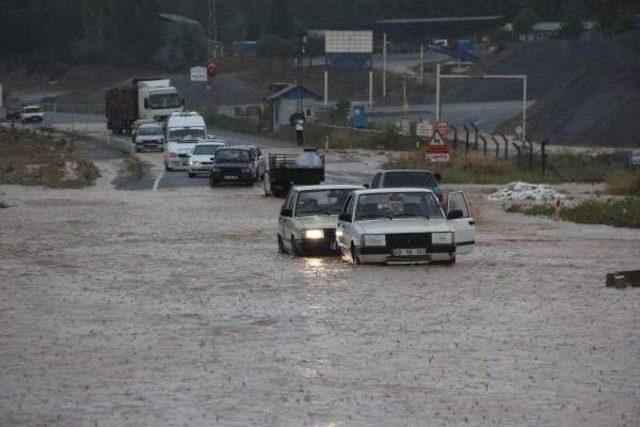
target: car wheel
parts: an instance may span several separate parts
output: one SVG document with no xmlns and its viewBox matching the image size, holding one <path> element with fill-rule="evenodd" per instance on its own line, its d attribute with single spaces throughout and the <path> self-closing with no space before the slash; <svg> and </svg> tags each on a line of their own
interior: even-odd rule
<svg viewBox="0 0 640 427">
<path fill-rule="evenodd" d="M 217 186 L 218 182 L 215 180 L 211 178 L 210 179 L 210 186 L 213 187 Z"/>
<path fill-rule="evenodd" d="M 444 261 L 443 264 L 448 265 L 452 265 L 456 263 L 456 257 L 454 253 L 453 255 L 451 255 L 449 260 Z"/>
<path fill-rule="evenodd" d="M 277 237 L 278 249 L 279 253 L 286 254 L 287 252 L 281 237 L 279 234 Z"/>
<path fill-rule="evenodd" d="M 290 239 L 291 245 L 292 253 L 297 256 L 301 256 L 302 254 L 302 252 L 298 246 L 293 235 L 291 235 L 291 241 Z"/>
<path fill-rule="evenodd" d="M 193 173 L 188 173 L 188 177 L 190 178 L 194 178 L 195 176 L 195 174 Z"/>
<path fill-rule="evenodd" d="M 352 242 L 351 249 L 351 256 L 353 264 L 357 265 L 361 264 L 361 262 L 357 254 L 357 252 L 355 248 L 355 246 Z"/>
</svg>

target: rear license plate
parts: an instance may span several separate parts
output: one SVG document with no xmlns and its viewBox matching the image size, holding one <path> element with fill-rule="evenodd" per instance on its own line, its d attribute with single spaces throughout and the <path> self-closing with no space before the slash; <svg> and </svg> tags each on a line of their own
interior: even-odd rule
<svg viewBox="0 0 640 427">
<path fill-rule="evenodd" d="M 394 249 L 393 251 L 393 255 L 396 256 L 426 256 L 427 252 L 426 248 L 418 248 L 414 249 Z"/>
<path fill-rule="evenodd" d="M 224 176 L 224 179 L 227 180 L 238 180 L 238 176 Z"/>
</svg>

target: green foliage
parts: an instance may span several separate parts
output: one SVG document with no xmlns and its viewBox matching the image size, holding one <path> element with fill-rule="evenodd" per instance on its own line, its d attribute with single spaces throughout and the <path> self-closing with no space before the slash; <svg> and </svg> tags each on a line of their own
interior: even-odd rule
<svg viewBox="0 0 640 427">
<path fill-rule="evenodd" d="M 566 39 L 579 39 L 584 30 L 583 25 L 583 21 L 585 18 L 585 14 L 584 5 L 581 0 L 567 0 L 562 3 L 562 15 L 563 17 L 561 29 L 558 35 L 559 38 Z"/>
<path fill-rule="evenodd" d="M 330 119 L 331 123 L 339 125 L 346 125 L 348 116 L 351 108 L 351 103 L 347 100 L 341 99 L 336 103 L 335 107 L 331 110 L 330 115 Z"/>
<path fill-rule="evenodd" d="M 640 197 L 635 196 L 622 199 L 594 200 L 588 200 L 571 207 L 562 207 L 560 211 L 560 217 L 562 220 L 585 224 L 596 224 L 609 225 L 617 227 L 623 227 L 640 228 Z M 519 213 L 523 213 L 527 215 L 539 215 L 551 217 L 555 214 L 555 208 L 552 206 L 541 205 L 525 206 L 515 204 L 505 207 L 506 212 Z"/>
<path fill-rule="evenodd" d="M 529 7 L 525 7 L 514 17 L 512 23 L 516 34 L 528 35 L 532 31 L 533 25 L 540 21 L 540 17 Z"/>
<path fill-rule="evenodd" d="M 619 170 L 610 175 L 606 179 L 607 192 L 611 194 L 622 195 L 640 195 L 640 170 Z"/>
</svg>

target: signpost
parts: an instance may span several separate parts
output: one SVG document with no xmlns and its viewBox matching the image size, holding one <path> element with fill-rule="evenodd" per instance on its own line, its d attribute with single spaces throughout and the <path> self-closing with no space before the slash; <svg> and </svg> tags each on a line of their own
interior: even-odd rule
<svg viewBox="0 0 640 427">
<path fill-rule="evenodd" d="M 426 121 L 422 121 L 422 122 L 417 123 L 416 130 L 416 136 L 419 138 L 423 139 L 428 140 L 433 136 L 434 128 L 431 122 Z"/>
<path fill-rule="evenodd" d="M 449 147 L 447 143 L 438 130 L 436 130 L 425 146 L 426 160 L 435 163 L 446 163 L 450 161 Z"/>
<path fill-rule="evenodd" d="M 207 82 L 208 80 L 207 68 L 203 66 L 196 66 L 191 68 L 190 77 L 191 75 L 191 81 L 194 82 Z"/>
<path fill-rule="evenodd" d="M 448 122 L 442 121 L 438 121 L 436 124 L 436 129 L 440 136 L 446 139 L 449 130 L 449 126 Z"/>
<path fill-rule="evenodd" d="M 399 132 L 400 135 L 405 136 L 410 136 L 411 134 L 411 123 L 409 119 L 407 118 L 401 118 L 398 124 Z"/>
</svg>

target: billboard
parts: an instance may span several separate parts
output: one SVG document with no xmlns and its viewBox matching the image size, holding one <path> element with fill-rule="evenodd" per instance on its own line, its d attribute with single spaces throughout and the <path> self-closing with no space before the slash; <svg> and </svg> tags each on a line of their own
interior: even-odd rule
<svg viewBox="0 0 640 427">
<path fill-rule="evenodd" d="M 325 48 L 326 68 L 345 71 L 370 70 L 372 67 L 373 39 L 373 31 L 327 31 L 325 35 Z"/>
<path fill-rule="evenodd" d="M 327 31 L 325 35 L 325 53 L 373 53 L 373 31 Z"/>
</svg>

